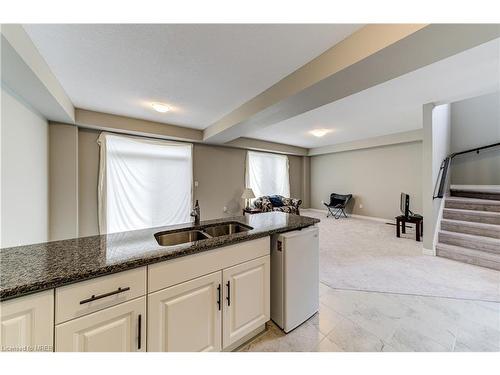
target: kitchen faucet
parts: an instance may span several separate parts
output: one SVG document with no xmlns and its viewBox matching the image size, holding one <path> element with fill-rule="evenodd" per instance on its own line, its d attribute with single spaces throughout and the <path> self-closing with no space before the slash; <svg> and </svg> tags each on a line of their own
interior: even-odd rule
<svg viewBox="0 0 500 375">
<path fill-rule="evenodd" d="M 197 199 L 195 205 L 191 212 L 190 216 L 194 217 L 194 223 L 195 225 L 199 225 L 200 223 L 200 207 Z"/>
</svg>

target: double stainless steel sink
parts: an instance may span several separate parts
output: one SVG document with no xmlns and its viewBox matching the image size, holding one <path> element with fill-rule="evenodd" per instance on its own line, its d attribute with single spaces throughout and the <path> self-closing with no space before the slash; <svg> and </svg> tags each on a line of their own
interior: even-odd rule
<svg viewBox="0 0 500 375">
<path fill-rule="evenodd" d="M 216 224 L 199 229 L 175 230 L 163 232 L 159 232 L 154 235 L 159 245 L 164 246 L 173 246 L 198 241 L 216 237 L 224 236 L 248 231 L 254 228 L 237 222 L 227 222 L 229 223 Z"/>
</svg>

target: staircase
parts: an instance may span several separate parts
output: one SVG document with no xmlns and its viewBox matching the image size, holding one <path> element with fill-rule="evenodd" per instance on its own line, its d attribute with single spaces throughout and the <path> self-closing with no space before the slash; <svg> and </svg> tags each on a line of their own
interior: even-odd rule
<svg viewBox="0 0 500 375">
<path fill-rule="evenodd" d="M 489 268 L 500 270 L 500 189 L 490 189 L 452 188 L 449 197 L 445 197 L 445 204 L 436 249 L 436 255 L 454 260 Z"/>
</svg>

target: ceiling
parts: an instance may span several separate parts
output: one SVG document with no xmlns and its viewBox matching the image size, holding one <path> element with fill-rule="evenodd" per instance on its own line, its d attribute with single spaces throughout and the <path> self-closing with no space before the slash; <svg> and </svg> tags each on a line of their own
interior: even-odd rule
<svg viewBox="0 0 500 375">
<path fill-rule="evenodd" d="M 199 129 L 203 129 L 277 82 L 363 26 L 351 24 L 326 24 L 308 25 L 304 24 L 260 25 L 243 24 L 235 25 L 147 25 L 119 24 L 55 25 L 22 25 L 72 101 L 75 107 Z M 173 109 L 165 114 L 154 112 L 150 106 L 151 102 L 164 102 Z"/>
<path fill-rule="evenodd" d="M 422 104 L 434 102 L 449 102 L 500 90 L 500 38 L 484 44 L 384 83 L 295 117 L 255 131 L 244 136 L 264 140 L 273 140 L 287 144 L 309 148 L 325 146 L 422 128 Z M 307 132 L 317 128 L 325 128 L 334 130 L 321 138 L 317 138 Z"/>
</svg>

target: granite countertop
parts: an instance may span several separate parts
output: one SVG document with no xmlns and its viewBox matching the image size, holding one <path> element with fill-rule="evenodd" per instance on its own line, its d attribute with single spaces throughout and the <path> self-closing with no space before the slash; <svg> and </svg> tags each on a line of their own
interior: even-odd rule
<svg viewBox="0 0 500 375">
<path fill-rule="evenodd" d="M 190 223 L 177 225 L 86 237 L 0 249 L 0 300 L 6 300 L 92 278 L 209 250 L 220 247 L 305 227 L 318 223 L 319 219 L 276 212 L 271 212 L 253 215 L 203 221 L 197 227 Z M 189 228 L 202 229 L 207 226 L 229 221 L 236 221 L 250 226 L 254 229 L 245 232 L 210 238 L 205 240 L 168 247 L 158 245 L 154 237 L 157 232 Z"/>
</svg>

